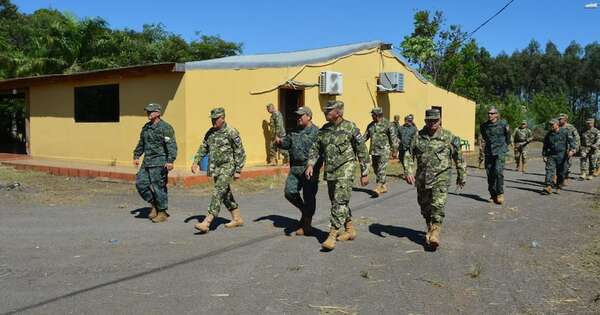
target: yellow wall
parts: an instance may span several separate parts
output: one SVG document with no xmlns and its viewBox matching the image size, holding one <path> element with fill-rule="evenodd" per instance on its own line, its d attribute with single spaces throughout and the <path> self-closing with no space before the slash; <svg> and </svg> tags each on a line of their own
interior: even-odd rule
<svg viewBox="0 0 600 315">
<path fill-rule="evenodd" d="M 30 87 L 31 121 L 30 125 L 31 153 L 34 157 L 65 159 L 109 165 L 115 162 L 119 165 L 131 165 L 132 153 L 138 140 L 141 128 L 147 121 L 143 107 L 152 101 L 163 105 L 163 117 L 175 128 L 180 157 L 186 155 L 185 136 L 178 133 L 185 131 L 185 84 L 180 84 L 183 79 L 183 74 L 164 74 L 142 77 L 54 84 Z M 76 123 L 74 119 L 74 87 L 96 85 L 102 84 L 119 84 L 120 102 L 120 123 Z M 176 166 L 183 167 L 186 160 L 177 158 Z"/>
<path fill-rule="evenodd" d="M 187 143 L 190 156 L 186 162 L 191 164 L 191 157 L 197 149 L 206 131 L 210 126 L 209 112 L 211 108 L 221 106 L 225 108 L 227 122 L 239 130 L 247 152 L 247 165 L 264 165 L 266 158 L 266 139 L 263 127 L 270 117 L 265 108 L 266 103 L 278 104 L 278 90 L 274 88 L 291 79 L 308 84 L 317 84 L 320 71 L 337 71 L 343 74 L 343 94 L 336 97 L 320 96 L 318 87 L 305 89 L 305 104 L 313 109 L 313 121 L 320 126 L 325 123 L 324 115 L 319 109 L 330 99 L 339 99 L 345 102 L 345 118 L 355 122 L 362 132 L 371 120 L 370 111 L 375 100 L 384 110 L 386 117 L 390 118 L 395 114 L 405 115 L 412 113 L 419 128 L 423 126 L 424 111 L 432 105 L 443 106 L 443 126 L 460 137 L 473 143 L 474 133 L 475 106 L 474 102 L 420 81 L 417 77 L 387 52 L 382 55 L 376 50 L 362 52 L 335 62 L 330 62 L 321 66 L 233 70 L 229 69 L 201 70 L 187 71 L 185 75 L 187 116 Z M 377 76 L 382 71 L 398 71 L 404 73 L 405 93 L 376 93 Z M 272 90 L 272 91 L 254 95 L 250 93 Z"/>
</svg>

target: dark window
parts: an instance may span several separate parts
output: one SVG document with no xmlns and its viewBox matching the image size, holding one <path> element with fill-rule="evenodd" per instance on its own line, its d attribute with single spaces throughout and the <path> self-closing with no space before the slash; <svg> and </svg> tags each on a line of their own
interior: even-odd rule
<svg viewBox="0 0 600 315">
<path fill-rule="evenodd" d="M 112 85 L 104 85 L 81 87 L 76 87 L 74 91 L 75 93 L 75 122 L 119 122 L 120 111 L 119 110 L 119 84 L 114 84 Z"/>
</svg>

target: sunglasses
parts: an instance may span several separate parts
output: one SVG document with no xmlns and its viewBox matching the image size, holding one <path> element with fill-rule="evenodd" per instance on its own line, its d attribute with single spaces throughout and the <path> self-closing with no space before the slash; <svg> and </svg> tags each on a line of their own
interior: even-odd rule
<svg viewBox="0 0 600 315">
<path fill-rule="evenodd" d="M 497 114 L 497 112 L 488 112 L 488 115 L 492 115 Z"/>
</svg>

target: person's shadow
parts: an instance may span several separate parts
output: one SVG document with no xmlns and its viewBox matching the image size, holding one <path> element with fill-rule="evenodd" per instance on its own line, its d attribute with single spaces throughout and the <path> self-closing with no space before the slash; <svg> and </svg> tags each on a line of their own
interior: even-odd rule
<svg viewBox="0 0 600 315">
<path fill-rule="evenodd" d="M 362 192 L 367 194 L 372 198 L 377 198 L 378 196 L 378 194 L 372 190 L 370 189 L 358 187 L 352 187 L 352 191 Z"/>
<path fill-rule="evenodd" d="M 215 217 L 211 223 L 210 226 L 210 231 L 213 231 L 217 229 L 217 227 L 223 224 L 228 223 L 231 221 L 220 217 Z M 197 220 L 198 223 L 202 222 L 205 219 L 206 215 L 194 215 L 196 216 L 191 216 L 185 219 L 184 222 L 187 223 L 193 220 Z M 194 234 L 203 234 L 200 232 L 198 232 Z"/>
<path fill-rule="evenodd" d="M 277 215 L 272 214 L 260 217 L 252 221 L 259 222 L 263 221 L 268 220 L 272 221 L 273 226 L 277 228 L 282 228 L 285 235 L 288 236 L 292 236 L 293 232 L 297 229 L 299 225 L 299 221 L 285 216 Z M 328 235 L 327 233 L 319 229 L 312 225 L 312 230 L 310 236 L 314 237 L 321 243 L 325 241 Z"/>
<path fill-rule="evenodd" d="M 471 199 L 482 202 L 488 203 L 490 202 L 486 199 L 485 199 L 478 195 L 472 194 L 462 193 L 458 193 L 448 192 L 448 194 Z"/>
<path fill-rule="evenodd" d="M 380 237 L 385 238 L 385 234 L 401 238 L 407 238 L 411 241 L 422 246 L 426 251 L 434 251 L 427 244 L 425 238 L 425 232 L 415 230 L 408 228 L 397 226 L 387 225 L 383 225 L 378 223 L 374 223 L 369 226 L 369 232 Z"/>
<path fill-rule="evenodd" d="M 142 219 L 149 219 L 149 217 L 148 217 L 151 210 L 151 208 L 149 207 L 144 207 L 140 208 L 133 210 L 130 211 L 130 214 L 134 215 L 135 218 Z"/>
</svg>

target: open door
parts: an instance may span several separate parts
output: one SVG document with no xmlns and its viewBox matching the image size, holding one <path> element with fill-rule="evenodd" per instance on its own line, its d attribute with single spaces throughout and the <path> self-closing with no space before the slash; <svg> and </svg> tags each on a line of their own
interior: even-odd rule
<svg viewBox="0 0 600 315">
<path fill-rule="evenodd" d="M 0 153 L 23 154 L 29 154 L 29 143 L 28 124 L 29 120 L 28 95 L 28 91 L 15 89 L 8 91 L 0 91 Z"/>
<path fill-rule="evenodd" d="M 283 114 L 286 133 L 297 128 L 297 121 L 295 111 L 300 107 L 304 106 L 304 89 L 299 89 L 285 88 L 283 87 L 279 89 L 279 111 Z"/>
</svg>

